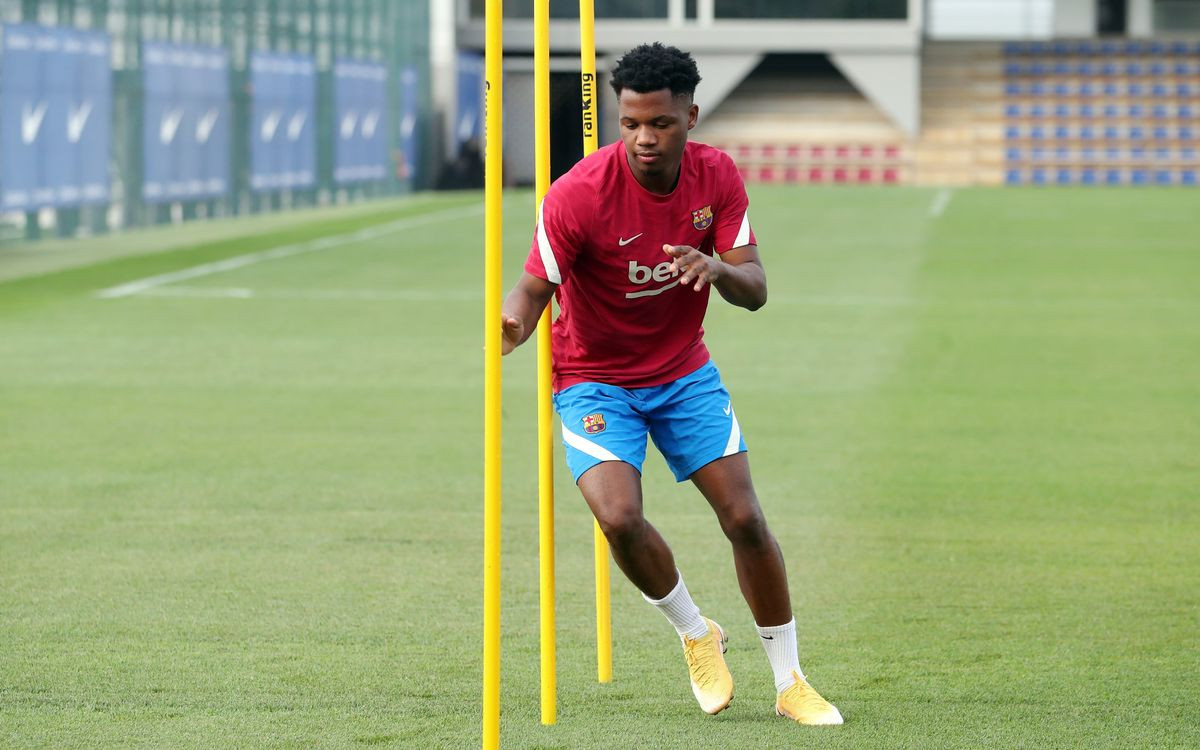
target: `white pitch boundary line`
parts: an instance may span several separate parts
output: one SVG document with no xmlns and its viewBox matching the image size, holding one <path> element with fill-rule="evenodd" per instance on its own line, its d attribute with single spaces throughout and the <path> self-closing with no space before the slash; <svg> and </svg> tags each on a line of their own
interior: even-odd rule
<svg viewBox="0 0 1200 750">
<path fill-rule="evenodd" d="M 280 246 L 273 248 L 132 281 L 95 292 L 96 297 L 104 299 L 115 299 L 138 294 L 157 287 L 245 267 L 265 261 L 279 259 L 353 243 L 370 240 L 402 230 L 447 219 L 455 219 L 478 213 L 483 209 L 478 206 L 472 206 L 466 209 L 460 207 L 420 216 L 411 217 L 345 234 L 328 236 L 307 242 Z"/>
<path fill-rule="evenodd" d="M 953 196 L 953 190 L 949 188 L 942 188 L 936 195 L 930 209 L 929 214 L 931 218 L 940 218 L 945 212 L 950 203 Z"/>
<path fill-rule="evenodd" d="M 482 292 L 473 292 L 462 290 L 431 290 L 333 289 L 321 290 L 275 289 L 258 290 L 239 287 L 212 287 L 172 285 L 146 289 L 138 294 L 146 296 L 205 299 L 335 301 L 468 301 L 482 299 Z"/>
</svg>

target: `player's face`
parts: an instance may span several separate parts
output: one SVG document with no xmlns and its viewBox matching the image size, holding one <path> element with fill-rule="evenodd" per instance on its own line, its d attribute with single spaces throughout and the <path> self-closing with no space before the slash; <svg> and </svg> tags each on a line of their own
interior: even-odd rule
<svg viewBox="0 0 1200 750">
<path fill-rule="evenodd" d="M 674 97 L 669 89 L 640 93 L 626 88 L 621 91 L 618 100 L 620 130 L 628 161 L 635 176 L 644 187 L 655 192 L 670 192 L 676 180 L 687 139 L 687 132 L 696 125 L 698 108 L 689 97 Z"/>
</svg>

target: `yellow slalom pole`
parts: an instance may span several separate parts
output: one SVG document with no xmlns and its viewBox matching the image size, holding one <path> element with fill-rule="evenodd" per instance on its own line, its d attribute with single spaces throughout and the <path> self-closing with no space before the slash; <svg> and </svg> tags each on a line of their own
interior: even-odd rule
<svg viewBox="0 0 1200 750">
<path fill-rule="evenodd" d="M 595 57 L 594 0 L 579 0 L 581 56 L 581 75 L 583 130 L 583 149 L 585 158 L 598 148 L 597 94 Z M 607 542 L 597 522 L 593 525 L 596 593 L 597 669 L 599 683 L 612 682 L 612 655 L 610 577 L 610 555 Z"/>
<path fill-rule="evenodd" d="M 554 531 L 554 457 L 552 419 L 551 305 L 547 304 L 537 328 L 538 461 L 539 473 L 539 558 L 540 588 L 541 720 L 543 725 L 556 724 L 555 560 Z M 549 28 L 549 0 L 535 0 L 534 27 L 535 206 L 540 206 L 550 184 Z"/>
<path fill-rule="evenodd" d="M 499 749 L 500 676 L 501 452 L 501 350 L 502 232 L 502 0 L 487 0 L 485 29 L 486 123 L 485 194 L 485 275 L 484 336 L 485 363 L 484 464 L 484 615 L 482 748 L 492 750 Z"/>
</svg>

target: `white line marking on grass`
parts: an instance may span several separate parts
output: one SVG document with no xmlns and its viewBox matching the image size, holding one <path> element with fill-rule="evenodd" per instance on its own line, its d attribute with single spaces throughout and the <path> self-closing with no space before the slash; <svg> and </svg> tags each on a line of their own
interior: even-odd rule
<svg viewBox="0 0 1200 750">
<path fill-rule="evenodd" d="M 420 216 L 411 217 L 345 234 L 328 236 L 307 242 L 285 245 L 141 279 L 94 292 L 95 296 L 104 299 L 112 299 L 130 296 L 157 287 L 245 267 L 265 261 L 279 259 L 373 239 L 403 230 L 438 221 L 461 218 L 482 212 L 482 206 L 472 206 L 465 209 L 460 207 Z"/>
<path fill-rule="evenodd" d="M 135 294 L 142 296 L 207 299 L 240 299 L 328 301 L 470 301 L 482 299 L 482 293 L 464 290 L 400 289 L 393 290 L 375 289 L 271 289 L 261 290 L 233 287 L 206 287 L 173 285 L 146 289 Z"/>
<path fill-rule="evenodd" d="M 953 196 L 953 190 L 946 188 L 942 188 L 936 195 L 930 209 L 929 214 L 931 218 L 938 218 L 944 214 Z"/>
</svg>

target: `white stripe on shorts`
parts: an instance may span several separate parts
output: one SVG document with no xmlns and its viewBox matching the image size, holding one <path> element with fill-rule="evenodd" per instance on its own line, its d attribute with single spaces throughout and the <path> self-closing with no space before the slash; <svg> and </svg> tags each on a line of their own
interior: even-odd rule
<svg viewBox="0 0 1200 750">
<path fill-rule="evenodd" d="M 739 424 L 735 413 L 731 410 L 730 414 L 731 418 L 731 432 L 723 456 L 729 456 L 739 452 L 741 436 Z"/>
<path fill-rule="evenodd" d="M 623 460 L 603 447 L 596 444 L 568 430 L 564 424 L 562 431 L 564 442 L 580 451 L 601 461 L 619 461 Z"/>
</svg>

